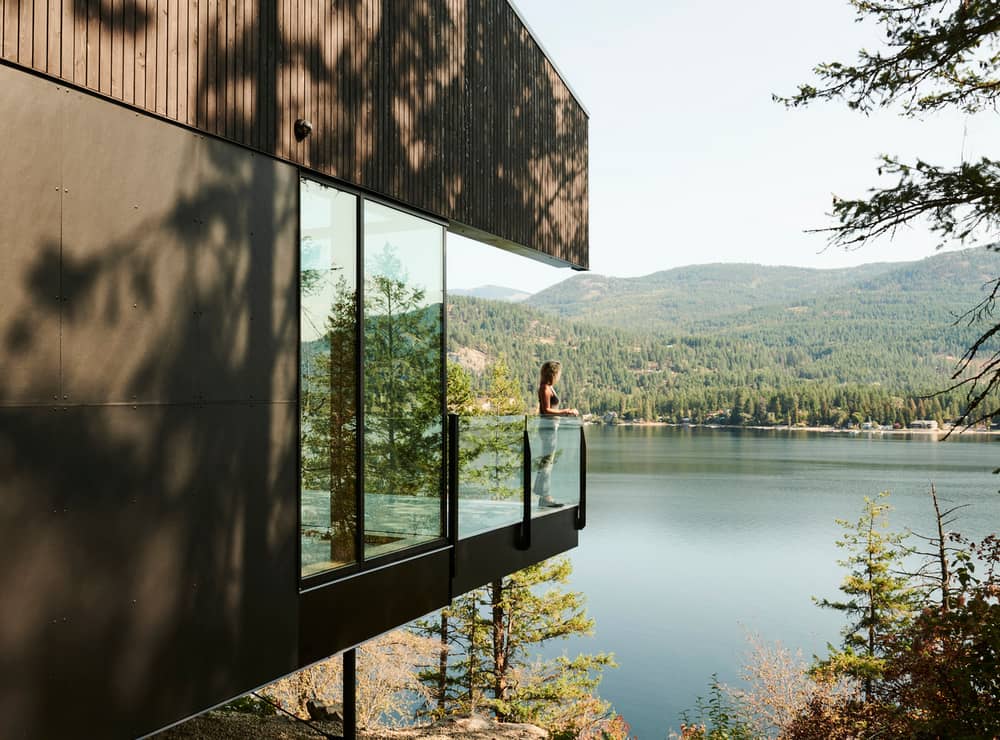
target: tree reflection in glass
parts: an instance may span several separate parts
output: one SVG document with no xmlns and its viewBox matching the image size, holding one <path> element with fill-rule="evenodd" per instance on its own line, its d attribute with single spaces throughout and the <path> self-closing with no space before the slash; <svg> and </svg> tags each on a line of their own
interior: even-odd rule
<svg viewBox="0 0 1000 740">
<path fill-rule="evenodd" d="M 303 179 L 301 197 L 301 302 L 300 415 L 302 499 L 302 573 L 305 577 L 355 561 L 354 544 L 357 524 L 356 489 L 357 415 L 356 392 L 357 375 L 356 268 L 356 196 Z"/>
<path fill-rule="evenodd" d="M 443 531 L 440 498 L 443 494 L 443 408 L 442 363 L 443 233 L 439 226 L 378 204 L 366 203 L 366 274 L 364 294 L 365 504 L 366 556 L 374 556 L 439 537 Z"/>
</svg>

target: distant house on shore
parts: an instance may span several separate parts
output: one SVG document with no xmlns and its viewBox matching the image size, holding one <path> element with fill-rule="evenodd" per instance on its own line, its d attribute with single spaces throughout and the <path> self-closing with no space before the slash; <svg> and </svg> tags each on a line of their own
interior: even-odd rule
<svg viewBox="0 0 1000 740">
<path fill-rule="evenodd" d="M 938 422 L 935 420 L 914 420 L 910 425 L 910 429 L 918 429 L 935 430 L 939 428 Z"/>
</svg>

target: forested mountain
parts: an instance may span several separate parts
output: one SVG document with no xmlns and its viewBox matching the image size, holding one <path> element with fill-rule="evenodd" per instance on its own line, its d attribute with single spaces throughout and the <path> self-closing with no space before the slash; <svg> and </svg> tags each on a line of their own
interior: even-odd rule
<svg viewBox="0 0 1000 740">
<path fill-rule="evenodd" d="M 531 397 L 539 363 L 554 356 L 566 365 L 560 394 L 583 411 L 701 421 L 725 419 L 737 423 L 796 423 L 838 424 L 870 418 L 879 423 L 907 423 L 914 418 L 950 419 L 961 411 L 961 393 L 930 399 L 920 398 L 946 387 L 958 357 L 977 335 L 980 327 L 954 326 L 956 317 L 982 300 L 984 283 L 1000 273 L 1000 256 L 982 249 L 941 254 L 918 262 L 870 265 L 833 271 L 747 265 L 710 265 L 686 267 L 631 279 L 579 274 L 517 305 L 460 297 L 452 298 L 449 314 L 450 351 L 456 359 L 477 373 L 497 357 L 505 356 Z"/>
</svg>

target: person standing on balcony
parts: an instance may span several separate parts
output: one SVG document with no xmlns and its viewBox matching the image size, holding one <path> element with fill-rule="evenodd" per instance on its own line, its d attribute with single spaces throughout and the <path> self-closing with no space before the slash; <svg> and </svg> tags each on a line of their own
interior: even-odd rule
<svg viewBox="0 0 1000 740">
<path fill-rule="evenodd" d="M 561 375 L 561 362 L 553 360 L 544 363 L 541 368 L 538 391 L 540 423 L 539 430 L 541 441 L 541 455 L 534 485 L 534 489 L 539 496 L 539 506 L 555 508 L 565 505 L 555 500 L 551 494 L 551 475 L 556 456 L 559 416 L 579 416 L 576 408 L 558 409 L 560 401 L 554 387 Z"/>
</svg>

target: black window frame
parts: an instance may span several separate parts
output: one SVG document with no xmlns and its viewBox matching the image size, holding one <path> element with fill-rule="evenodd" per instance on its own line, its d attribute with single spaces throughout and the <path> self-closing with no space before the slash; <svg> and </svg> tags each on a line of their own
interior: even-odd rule
<svg viewBox="0 0 1000 740">
<path fill-rule="evenodd" d="M 355 351 L 356 360 L 355 403 L 357 408 L 355 459 L 357 482 L 355 488 L 356 524 L 354 536 L 354 561 L 306 576 L 302 575 L 302 486 L 301 341 L 297 341 L 296 405 L 297 409 L 296 470 L 297 533 L 296 576 L 299 594 L 369 571 L 436 551 L 452 543 L 448 513 L 448 478 L 447 351 L 447 236 L 450 224 L 447 220 L 366 190 L 299 167 L 296 194 L 296 274 L 301 275 L 301 181 L 307 180 L 354 195 L 356 199 L 356 258 Z M 364 367 L 364 297 L 365 244 L 364 207 L 368 200 L 441 227 L 441 328 L 439 353 L 441 402 L 441 466 L 439 478 L 440 534 L 432 540 L 367 559 L 364 555 Z M 297 293 L 296 328 L 301 338 L 301 288 Z"/>
</svg>

